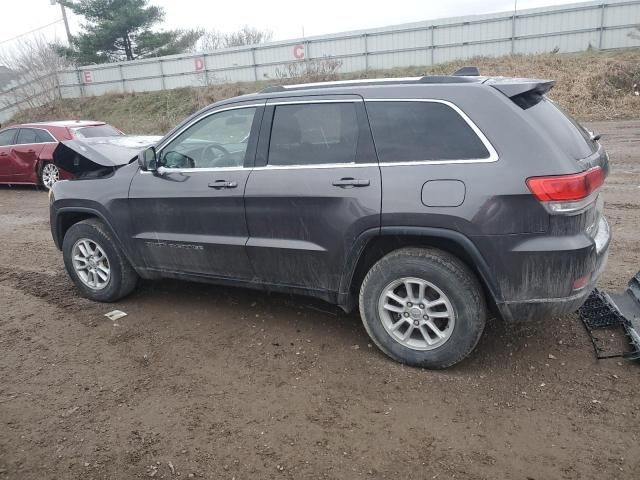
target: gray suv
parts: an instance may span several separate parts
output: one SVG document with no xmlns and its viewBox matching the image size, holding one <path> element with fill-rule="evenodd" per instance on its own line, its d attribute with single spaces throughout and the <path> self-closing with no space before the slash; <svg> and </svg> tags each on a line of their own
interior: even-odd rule
<svg viewBox="0 0 640 480">
<path fill-rule="evenodd" d="M 441 369 L 459 362 L 475 348 L 490 313 L 508 320 L 527 320 L 573 312 L 584 302 L 605 266 L 610 236 L 599 192 L 608 171 L 608 158 L 597 137 L 576 123 L 544 95 L 554 82 L 530 79 L 483 77 L 467 67 L 460 75 L 336 82 L 270 87 L 261 92 L 218 102 L 196 113 L 146 150 L 116 149 L 107 142 L 82 145 L 66 142 L 53 158 L 79 178 L 55 184 L 51 196 L 51 229 L 56 246 L 62 250 L 67 271 L 82 295 L 97 301 L 113 302 L 132 292 L 138 279 L 174 278 L 309 295 L 337 305 L 348 312 L 358 307 L 370 339 L 387 355 L 409 365 Z"/>
</svg>

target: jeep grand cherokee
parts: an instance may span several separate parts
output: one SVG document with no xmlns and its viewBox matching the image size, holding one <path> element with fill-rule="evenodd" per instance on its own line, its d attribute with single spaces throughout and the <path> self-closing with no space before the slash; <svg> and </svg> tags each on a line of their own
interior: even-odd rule
<svg viewBox="0 0 640 480">
<path fill-rule="evenodd" d="M 139 156 L 96 154 L 78 162 L 78 156 L 60 154 L 62 164 L 85 165 L 86 175 L 56 184 L 52 191 L 51 228 L 56 245 L 62 250 L 67 270 L 81 294 L 96 301 L 113 302 L 132 292 L 138 278 L 168 277 L 310 295 L 351 310 L 358 307 L 367 332 L 383 352 L 402 363 L 431 368 L 445 368 L 460 361 L 473 350 L 483 331 L 489 311 L 509 321 L 560 315 L 578 309 L 594 286 L 606 262 L 610 234 L 598 192 L 608 172 L 608 157 L 595 136 L 576 123 L 544 95 L 554 83 L 544 80 L 484 77 L 467 68 L 462 75 L 340 82 L 271 87 L 259 93 L 220 101 L 194 114 Z"/>
</svg>

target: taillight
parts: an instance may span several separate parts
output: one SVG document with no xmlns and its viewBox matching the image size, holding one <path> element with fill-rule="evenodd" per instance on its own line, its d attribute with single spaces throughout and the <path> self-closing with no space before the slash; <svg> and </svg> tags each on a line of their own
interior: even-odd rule
<svg viewBox="0 0 640 480">
<path fill-rule="evenodd" d="M 604 182 L 605 174 L 601 167 L 597 166 L 577 174 L 537 177 L 531 177 L 526 180 L 527 185 L 533 195 L 553 213 L 575 213 L 585 208 L 597 197 L 597 192 Z"/>
</svg>

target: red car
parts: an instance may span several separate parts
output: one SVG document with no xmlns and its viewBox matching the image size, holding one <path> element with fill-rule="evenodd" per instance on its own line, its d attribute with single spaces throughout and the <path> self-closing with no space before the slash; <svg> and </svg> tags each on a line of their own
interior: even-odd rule
<svg viewBox="0 0 640 480">
<path fill-rule="evenodd" d="M 59 121 L 53 122 L 16 125 L 0 130 L 0 184 L 33 184 L 40 185 L 48 189 L 58 180 L 72 178 L 71 174 L 59 168 L 52 163 L 52 154 L 60 141 L 88 138 L 117 136 L 124 135 L 120 130 L 103 122 L 87 121 Z"/>
</svg>

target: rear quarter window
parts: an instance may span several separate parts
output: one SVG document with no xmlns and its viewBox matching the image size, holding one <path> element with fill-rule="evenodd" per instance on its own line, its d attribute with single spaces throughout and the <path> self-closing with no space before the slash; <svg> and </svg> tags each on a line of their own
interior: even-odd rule
<svg viewBox="0 0 640 480">
<path fill-rule="evenodd" d="M 368 101 L 366 106 L 372 129 L 378 157 L 381 162 L 398 162 L 488 159 L 490 154 L 483 142 L 460 114 L 447 104 L 437 102 L 407 101 Z"/>
<path fill-rule="evenodd" d="M 552 101 L 544 96 L 541 101 L 530 107 L 524 110 L 525 114 L 551 139 L 556 146 L 569 156 L 577 160 L 587 157 L 596 152 L 598 144 L 590 139 L 590 134 L 575 120 Z"/>
</svg>

